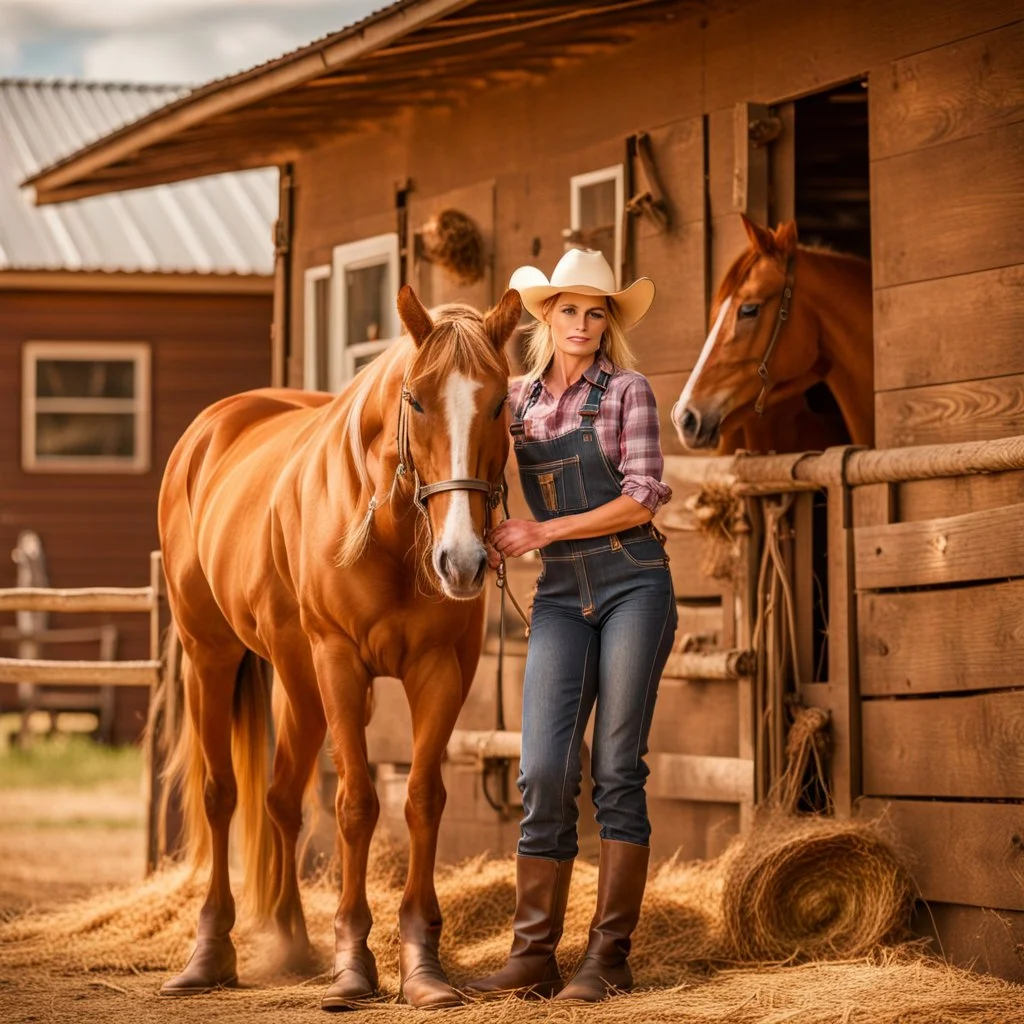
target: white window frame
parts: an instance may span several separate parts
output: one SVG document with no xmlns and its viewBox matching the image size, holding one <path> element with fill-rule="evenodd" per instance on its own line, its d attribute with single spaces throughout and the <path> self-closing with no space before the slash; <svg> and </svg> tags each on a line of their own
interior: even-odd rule
<svg viewBox="0 0 1024 1024">
<path fill-rule="evenodd" d="M 378 354 L 383 351 L 402 334 L 395 301 L 387 303 L 383 311 L 384 321 L 380 326 L 380 337 L 374 341 L 361 341 L 350 345 L 345 335 L 347 318 L 346 270 L 378 265 L 386 260 L 395 297 L 399 287 L 399 242 L 397 233 L 388 233 L 337 246 L 333 249 L 332 262 L 331 311 L 331 342 L 328 363 L 329 389 L 337 393 L 356 374 L 355 362 L 361 356 Z"/>
<path fill-rule="evenodd" d="M 580 216 L 581 210 L 580 193 L 583 188 L 608 181 L 614 181 L 615 187 L 614 263 L 613 267 L 617 289 L 621 288 L 621 272 L 623 256 L 623 227 L 625 199 L 624 194 L 624 168 L 621 163 L 598 170 L 572 176 L 570 180 L 570 231 L 575 232 L 581 231 Z"/>
<path fill-rule="evenodd" d="M 29 341 L 22 346 L 22 466 L 27 472 L 48 473 L 146 473 L 151 467 L 151 357 L 150 344 L 141 342 Z M 36 450 L 36 415 L 44 411 L 93 413 L 100 412 L 132 412 L 135 420 L 135 451 L 131 458 L 100 456 L 73 456 L 39 457 Z M 135 364 L 135 394 L 133 398 L 37 398 L 37 368 L 40 360 L 65 360 L 86 362 L 131 361 Z"/>
<path fill-rule="evenodd" d="M 327 390 L 329 381 L 319 380 L 317 371 L 320 361 L 320 346 L 326 347 L 329 367 L 331 340 L 331 311 L 328 309 L 328 320 L 327 337 L 317 338 L 317 320 L 316 313 L 317 282 L 331 279 L 332 269 L 330 263 L 306 269 L 304 276 L 304 344 L 303 367 L 303 388 L 309 390 Z M 329 288 L 328 301 L 333 303 L 333 288 Z"/>
</svg>

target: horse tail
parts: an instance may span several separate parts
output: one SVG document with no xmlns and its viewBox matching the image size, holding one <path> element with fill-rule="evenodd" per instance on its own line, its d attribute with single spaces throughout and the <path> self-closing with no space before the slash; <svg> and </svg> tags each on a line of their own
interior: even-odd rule
<svg viewBox="0 0 1024 1024">
<path fill-rule="evenodd" d="M 267 920 L 270 916 L 281 885 L 272 868 L 273 856 L 272 828 L 265 801 L 268 784 L 270 761 L 272 671 L 270 665 L 248 650 L 239 666 L 234 695 L 232 738 L 232 757 L 236 779 L 240 817 L 238 837 L 242 849 L 245 869 L 243 891 L 245 902 L 259 920 Z"/>
</svg>

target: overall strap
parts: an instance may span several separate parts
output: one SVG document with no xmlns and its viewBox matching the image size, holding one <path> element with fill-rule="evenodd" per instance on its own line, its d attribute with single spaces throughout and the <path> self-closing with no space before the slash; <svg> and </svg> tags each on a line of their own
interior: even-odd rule
<svg viewBox="0 0 1024 1024">
<path fill-rule="evenodd" d="M 543 382 L 538 378 L 533 383 L 527 394 L 517 410 L 513 410 L 513 418 L 510 428 L 511 437 L 518 438 L 525 434 L 525 416 L 540 397 Z"/>
<path fill-rule="evenodd" d="M 587 398 L 580 411 L 584 424 L 592 424 L 599 411 L 601 401 L 611 379 L 611 375 L 602 370 L 596 380 L 592 382 Z"/>
</svg>

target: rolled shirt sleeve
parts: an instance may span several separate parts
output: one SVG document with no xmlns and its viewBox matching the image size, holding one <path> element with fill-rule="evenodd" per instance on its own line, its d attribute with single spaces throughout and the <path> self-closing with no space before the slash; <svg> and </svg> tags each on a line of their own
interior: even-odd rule
<svg viewBox="0 0 1024 1024">
<path fill-rule="evenodd" d="M 619 469 L 623 475 L 622 493 L 631 497 L 654 513 L 669 500 L 672 494 L 671 488 L 662 481 L 664 461 L 660 443 L 660 429 L 656 401 L 648 379 L 636 373 L 624 392 L 621 416 Z"/>
</svg>

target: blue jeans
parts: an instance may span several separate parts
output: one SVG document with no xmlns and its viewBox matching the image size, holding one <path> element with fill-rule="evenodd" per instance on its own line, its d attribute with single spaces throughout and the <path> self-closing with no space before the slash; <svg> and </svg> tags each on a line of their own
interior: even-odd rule
<svg viewBox="0 0 1024 1024">
<path fill-rule="evenodd" d="M 523 694 L 523 734 L 519 785 L 524 808 L 518 854 L 566 861 L 577 855 L 578 803 L 582 773 L 580 751 L 586 725 L 597 702 L 592 755 L 593 796 L 601 838 L 648 846 L 651 832 L 644 788 L 648 772 L 645 757 L 660 676 L 670 651 L 677 621 L 672 582 L 659 543 L 650 539 L 635 546 L 607 546 L 597 551 L 592 541 L 585 551 L 545 560 L 545 567 L 533 608 Z"/>
</svg>

